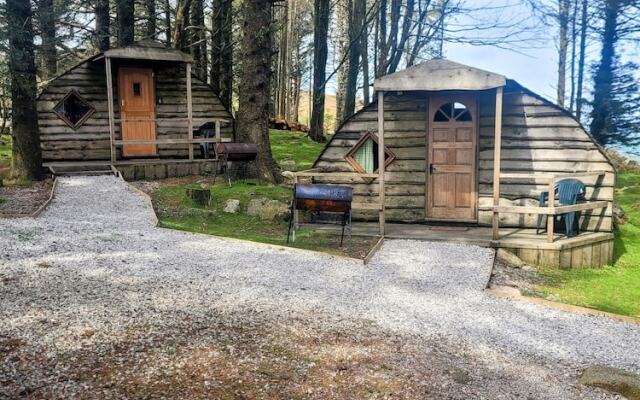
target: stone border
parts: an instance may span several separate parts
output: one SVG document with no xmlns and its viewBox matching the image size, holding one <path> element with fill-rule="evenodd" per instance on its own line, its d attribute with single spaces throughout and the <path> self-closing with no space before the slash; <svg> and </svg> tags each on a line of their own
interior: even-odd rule
<svg viewBox="0 0 640 400">
<path fill-rule="evenodd" d="M 635 325 L 640 325 L 640 319 L 633 317 L 620 315 L 612 313 L 579 306 L 555 302 L 540 298 L 525 296 L 521 294 L 517 288 L 503 288 L 502 289 L 498 288 L 488 288 L 484 289 L 485 292 L 496 297 L 507 298 L 518 301 L 521 301 L 567 312 L 585 315 L 607 318 Z"/>
<path fill-rule="evenodd" d="M 57 177 L 54 175 L 52 179 L 52 185 L 50 194 L 47 200 L 42 204 L 33 212 L 29 214 L 18 214 L 4 213 L 0 213 L 0 219 L 27 218 L 35 218 L 39 216 L 46 208 L 51 202 L 53 200 L 57 184 Z"/>
<path fill-rule="evenodd" d="M 205 236 L 203 237 L 214 238 L 226 241 L 256 245 L 274 250 L 280 250 L 293 251 L 298 253 L 322 256 L 327 257 L 332 257 L 352 262 L 359 264 L 366 265 L 371 258 L 382 245 L 383 237 L 377 242 L 364 259 L 332 254 L 320 251 L 292 247 L 266 243 L 228 237 L 208 234 L 198 232 L 180 231 L 194 235 Z M 151 196 L 126 181 L 116 168 L 114 174 L 124 182 L 134 192 L 142 196 L 152 210 L 155 221 L 155 226 L 161 229 L 176 230 L 160 226 L 159 220 L 155 212 L 152 201 Z"/>
</svg>

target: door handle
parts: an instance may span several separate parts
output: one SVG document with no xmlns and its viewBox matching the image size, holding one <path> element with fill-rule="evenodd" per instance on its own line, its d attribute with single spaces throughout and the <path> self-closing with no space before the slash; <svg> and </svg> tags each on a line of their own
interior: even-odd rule
<svg viewBox="0 0 640 400">
<path fill-rule="evenodd" d="M 435 169 L 432 163 L 430 163 L 429 166 L 429 174 L 433 174 L 435 170 Z"/>
</svg>

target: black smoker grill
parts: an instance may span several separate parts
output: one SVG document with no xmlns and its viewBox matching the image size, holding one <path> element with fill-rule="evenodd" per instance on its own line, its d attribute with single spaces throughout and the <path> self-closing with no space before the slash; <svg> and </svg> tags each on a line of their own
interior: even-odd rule
<svg viewBox="0 0 640 400">
<path fill-rule="evenodd" d="M 287 239 L 288 244 L 293 229 L 293 240 L 295 240 L 295 229 L 301 225 L 298 219 L 298 211 L 308 211 L 316 213 L 333 213 L 342 217 L 337 223 L 342 225 L 342 231 L 340 244 L 342 247 L 346 225 L 351 243 L 351 222 L 352 188 L 334 185 L 316 184 L 294 184 L 293 199 L 291 205 L 291 214 Z"/>
<path fill-rule="evenodd" d="M 258 151 L 256 144 L 248 143 L 218 143 L 216 147 L 216 153 L 221 163 L 221 167 L 227 181 L 231 184 L 231 176 L 235 176 L 243 180 L 248 176 L 249 168 L 252 164 L 257 179 L 260 179 L 255 162 Z"/>
</svg>

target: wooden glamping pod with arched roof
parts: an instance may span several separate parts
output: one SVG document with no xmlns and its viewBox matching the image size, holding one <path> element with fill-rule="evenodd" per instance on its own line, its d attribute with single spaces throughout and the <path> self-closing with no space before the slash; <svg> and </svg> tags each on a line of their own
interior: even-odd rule
<svg viewBox="0 0 640 400">
<path fill-rule="evenodd" d="M 233 135 L 233 119 L 231 114 L 222 104 L 211 87 L 191 74 L 192 57 L 178 50 L 167 48 L 158 42 L 145 41 L 121 48 L 114 48 L 91 57 L 53 79 L 44 87 L 37 101 L 40 138 L 44 165 L 57 173 L 103 171 L 115 168 L 127 179 L 150 179 L 201 173 L 216 168 L 215 152 L 203 151 L 204 146 L 212 146 L 217 142 L 231 140 Z M 197 129 L 205 123 L 209 123 L 206 135 L 196 136 L 203 131 Z"/>
<path fill-rule="evenodd" d="M 354 233 L 375 234 L 394 237 L 457 241 L 503 248 L 515 253 L 527 262 L 555 266 L 600 266 L 611 262 L 613 254 L 612 213 L 615 172 L 603 149 L 570 113 L 504 76 L 445 60 L 432 60 L 377 79 L 374 84 L 378 99 L 361 109 L 342 124 L 319 157 L 311 171 L 299 173 L 297 179 L 312 177 L 316 182 L 351 185 L 354 189 L 354 218 L 364 222 L 354 224 Z M 570 178 L 577 179 L 586 185 L 586 195 L 574 205 L 561 204 L 557 199 L 539 206 L 540 193 L 554 189 L 557 183 Z M 565 236 L 560 216 L 570 212 L 579 212 L 577 235 Z M 535 234 L 539 218 L 542 232 Z M 380 169 L 383 158 L 385 167 Z"/>
</svg>

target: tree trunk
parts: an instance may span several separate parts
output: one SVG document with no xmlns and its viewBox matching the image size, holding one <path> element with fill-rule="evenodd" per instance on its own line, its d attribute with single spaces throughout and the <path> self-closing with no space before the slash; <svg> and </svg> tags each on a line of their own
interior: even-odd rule
<svg viewBox="0 0 640 400">
<path fill-rule="evenodd" d="M 98 49 L 103 52 L 110 48 L 110 9 L 109 0 L 95 0 L 94 10 L 96 23 L 95 38 L 95 42 Z"/>
<path fill-rule="evenodd" d="M 165 30 L 165 41 L 167 46 L 170 47 L 172 46 L 171 38 L 172 40 L 172 15 L 170 1 L 168 0 L 164 0 L 164 8 Z"/>
<path fill-rule="evenodd" d="M 362 12 L 364 0 L 349 0 L 350 13 L 349 34 L 349 61 L 347 69 L 346 88 L 344 96 L 344 104 L 340 118 L 341 123 L 343 122 L 354 113 L 355 109 L 357 85 L 358 81 L 358 74 L 360 67 L 360 58 L 361 54 L 360 47 L 360 35 L 364 19 Z"/>
<path fill-rule="evenodd" d="M 204 7 L 203 0 L 193 0 L 192 5 L 192 10 L 191 24 L 193 25 L 193 29 L 191 32 L 191 53 L 193 56 L 195 62 L 195 66 L 194 70 L 196 75 L 200 79 L 206 82 L 208 73 L 207 68 L 207 56 L 206 41 L 204 15 Z"/>
<path fill-rule="evenodd" d="M 571 31 L 571 52 L 570 75 L 570 89 L 569 110 L 574 113 L 575 100 L 576 82 L 576 65 L 577 33 L 578 4 L 578 0 L 574 0 L 574 3 L 572 7 L 573 12 L 572 12 L 570 17 L 572 26 Z"/>
<path fill-rule="evenodd" d="M 239 97 L 239 108 L 236 122 L 238 135 L 241 142 L 255 143 L 258 148 L 258 156 L 256 161 L 261 179 L 268 182 L 279 182 L 282 178 L 278 171 L 278 167 L 272 156 L 269 135 L 269 111 L 271 72 L 271 55 L 272 49 L 271 42 L 272 0 L 244 0 L 243 8 L 242 66 L 240 74 Z"/>
<path fill-rule="evenodd" d="M 131 44 L 135 41 L 134 34 L 134 0 L 117 0 L 118 31 L 119 46 L 126 46 Z"/>
<path fill-rule="evenodd" d="M 42 163 L 38 129 L 36 104 L 37 86 L 32 19 L 32 11 L 30 2 L 22 0 L 6 0 L 6 9 L 7 28 L 9 43 L 9 72 L 11 76 L 12 120 L 12 157 L 11 174 L 12 178 L 37 179 L 42 179 Z"/>
<path fill-rule="evenodd" d="M 324 134 L 324 114 L 326 67 L 328 48 L 327 42 L 330 13 L 330 0 L 314 0 L 314 45 L 313 49 L 314 53 L 313 92 L 313 102 L 309 136 L 316 142 L 323 142 L 326 140 Z"/>
<path fill-rule="evenodd" d="M 559 9 L 558 18 L 559 30 L 558 53 L 558 66 L 557 73 L 558 71 L 557 94 L 557 104 L 563 108 L 565 104 L 566 78 L 567 48 L 568 48 L 568 29 L 570 4 L 570 0 L 559 0 Z"/>
<path fill-rule="evenodd" d="M 233 77 L 233 72 L 232 65 L 233 61 L 232 6 L 231 0 L 213 0 L 212 23 L 211 74 L 211 84 L 222 103 L 229 110 L 231 110 Z"/>
<path fill-rule="evenodd" d="M 375 73 L 375 77 L 377 78 L 385 75 L 386 69 L 386 64 L 387 54 L 385 50 L 386 44 L 387 13 L 387 0 L 381 0 L 380 7 L 380 12 L 378 26 L 377 60 L 377 67 Z"/>
<path fill-rule="evenodd" d="M 334 130 L 338 129 L 342 120 L 344 106 L 345 96 L 347 89 L 347 85 L 349 62 L 348 56 L 349 34 L 350 18 L 351 20 L 350 0 L 339 0 L 335 3 L 336 11 L 337 38 L 336 42 L 338 62 L 345 59 L 343 64 L 339 66 L 336 72 L 336 111 L 334 123 Z"/>
<path fill-rule="evenodd" d="M 212 5 L 211 24 L 212 28 L 211 41 L 211 52 L 210 56 L 211 60 L 210 83 L 216 95 L 220 96 L 221 80 L 221 67 L 223 42 L 224 26 L 223 4 L 224 0 L 212 0 Z"/>
<path fill-rule="evenodd" d="M 368 44 L 368 27 L 365 22 L 360 40 L 360 46 L 362 62 L 363 82 L 363 102 L 366 107 L 370 102 L 370 90 L 369 83 L 370 79 L 369 72 Z M 359 2 L 364 5 L 365 8 L 361 14 L 366 15 L 366 1 Z"/>
<path fill-rule="evenodd" d="M 42 48 L 44 79 L 50 79 L 57 74 L 57 63 L 56 40 L 55 12 L 53 0 L 40 0 L 38 10 L 38 15 L 42 41 L 41 50 Z"/>
<path fill-rule="evenodd" d="M 145 0 L 146 18 L 147 16 L 145 37 L 149 39 L 155 39 L 157 26 L 156 0 Z"/>
<path fill-rule="evenodd" d="M 613 74 L 615 59 L 615 45 L 617 41 L 617 19 L 620 5 L 618 0 L 607 0 L 605 5 L 604 26 L 602 34 L 602 38 L 601 59 L 597 67 L 594 77 L 593 108 L 591 114 L 592 119 L 590 127 L 591 133 L 598 142 L 602 145 L 608 144 L 608 131 L 610 127 Z"/>
<path fill-rule="evenodd" d="M 192 0 L 179 0 L 176 9 L 175 26 L 172 39 L 173 47 L 177 49 L 183 49 L 185 46 L 185 27 L 187 26 L 188 12 L 190 9 Z"/>
<path fill-rule="evenodd" d="M 580 122 L 582 114 L 583 92 L 583 85 L 586 51 L 587 29 L 587 22 L 588 0 L 582 0 L 581 24 L 580 33 L 580 44 L 578 66 L 578 71 L 576 95 L 576 117 Z"/>
</svg>

